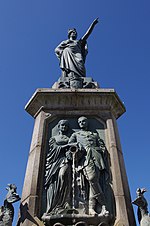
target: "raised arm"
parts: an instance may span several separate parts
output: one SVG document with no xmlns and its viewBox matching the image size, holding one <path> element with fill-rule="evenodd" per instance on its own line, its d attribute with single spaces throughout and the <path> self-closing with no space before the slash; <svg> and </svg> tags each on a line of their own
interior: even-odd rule
<svg viewBox="0 0 150 226">
<path fill-rule="evenodd" d="M 86 41 L 87 40 L 89 36 L 92 32 L 95 26 L 98 22 L 98 18 L 96 18 L 92 23 L 88 29 L 87 31 L 82 38 L 82 40 Z"/>
</svg>

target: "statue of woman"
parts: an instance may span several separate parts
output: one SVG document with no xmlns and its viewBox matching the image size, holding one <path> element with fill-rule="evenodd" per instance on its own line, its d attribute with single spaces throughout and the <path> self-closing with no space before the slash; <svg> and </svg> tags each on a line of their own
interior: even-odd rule
<svg viewBox="0 0 150 226">
<path fill-rule="evenodd" d="M 46 168 L 45 183 L 45 187 L 47 191 L 47 208 L 46 213 L 51 213 L 49 214 L 58 213 L 69 206 L 70 200 L 70 192 L 71 190 L 68 178 L 72 177 L 71 176 L 71 166 L 69 160 L 69 158 L 66 153 L 67 151 L 67 144 L 69 140 L 69 137 L 67 136 L 68 128 L 69 130 L 69 125 L 68 120 L 60 120 L 58 124 L 58 128 L 59 130 L 58 135 L 55 136 L 50 138 L 49 143 L 49 150 L 46 159 Z"/>
<path fill-rule="evenodd" d="M 68 30 L 68 39 L 64 41 L 63 41 L 56 47 L 55 51 L 56 55 L 60 61 L 60 67 L 62 70 L 62 77 L 77 78 L 86 76 L 86 72 L 84 64 L 85 62 L 86 56 L 88 52 L 86 40 L 87 40 L 89 36 L 92 32 L 95 26 L 98 22 L 98 18 L 94 20 L 87 31 L 81 39 L 77 40 L 77 32 L 75 28 L 71 29 Z"/>
</svg>

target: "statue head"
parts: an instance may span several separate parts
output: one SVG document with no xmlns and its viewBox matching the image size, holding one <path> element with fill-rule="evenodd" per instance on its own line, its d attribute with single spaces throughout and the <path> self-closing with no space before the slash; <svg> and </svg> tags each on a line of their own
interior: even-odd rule
<svg viewBox="0 0 150 226">
<path fill-rule="evenodd" d="M 77 32 L 75 28 L 72 28 L 68 30 L 68 36 L 69 40 L 71 36 L 73 38 L 71 39 L 76 39 L 77 37 Z"/>
<path fill-rule="evenodd" d="M 8 184 L 8 187 L 5 189 L 9 191 L 8 192 L 6 196 L 6 199 L 8 203 L 12 203 L 16 202 L 20 200 L 20 198 L 16 191 L 17 189 L 17 188 L 15 184 Z"/>
<path fill-rule="evenodd" d="M 78 120 L 79 127 L 82 129 L 87 129 L 88 125 L 88 120 L 85 116 L 81 116 Z"/>
<path fill-rule="evenodd" d="M 69 127 L 69 123 L 68 120 L 63 120 L 65 119 L 61 120 L 58 122 L 58 127 L 59 131 L 64 132 L 66 132 L 67 131 Z"/>
</svg>

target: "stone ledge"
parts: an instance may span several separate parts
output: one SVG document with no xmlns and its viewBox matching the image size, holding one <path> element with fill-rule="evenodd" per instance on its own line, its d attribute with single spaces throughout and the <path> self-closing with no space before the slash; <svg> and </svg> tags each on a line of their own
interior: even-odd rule
<svg viewBox="0 0 150 226">
<path fill-rule="evenodd" d="M 96 226 L 102 224 L 102 223 L 106 225 L 107 226 L 112 225 L 112 221 L 113 223 L 115 219 L 114 220 L 112 216 L 102 216 L 94 215 L 96 216 L 89 215 L 83 214 L 85 215 L 75 214 L 63 214 L 61 215 L 53 215 L 51 216 L 47 215 L 43 215 L 42 219 L 46 224 L 46 226 L 51 226 L 57 223 L 62 223 L 64 225 L 74 225 L 79 222 L 85 222 L 87 226 L 88 225 L 92 226 L 92 225 Z"/>
<path fill-rule="evenodd" d="M 74 111 L 75 110 L 84 110 L 88 109 L 89 110 L 93 109 L 100 110 L 108 110 L 112 112 L 114 114 L 115 118 L 119 118 L 126 110 L 124 105 L 121 101 L 114 89 L 61 89 L 57 89 L 43 88 L 41 89 L 37 89 L 27 104 L 26 103 L 25 109 L 31 116 L 36 117 L 37 113 L 41 110 L 45 109 L 54 110 L 62 110 L 64 109 L 65 111 L 70 110 Z"/>
</svg>

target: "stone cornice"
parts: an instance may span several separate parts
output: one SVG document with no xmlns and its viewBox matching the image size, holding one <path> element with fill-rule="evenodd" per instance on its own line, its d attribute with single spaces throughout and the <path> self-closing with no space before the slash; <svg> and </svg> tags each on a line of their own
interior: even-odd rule
<svg viewBox="0 0 150 226">
<path fill-rule="evenodd" d="M 73 110 L 71 111 L 78 110 L 94 110 L 109 111 L 113 113 L 116 119 L 120 117 L 126 110 L 124 105 L 121 101 L 114 89 L 99 89 L 101 88 L 95 89 L 58 89 L 44 88 L 40 88 L 42 89 L 37 89 L 31 98 L 28 102 L 25 107 L 25 109 L 31 116 L 35 117 L 36 114 L 42 109 L 53 110 L 51 111 L 60 110 L 68 111 Z"/>
</svg>

